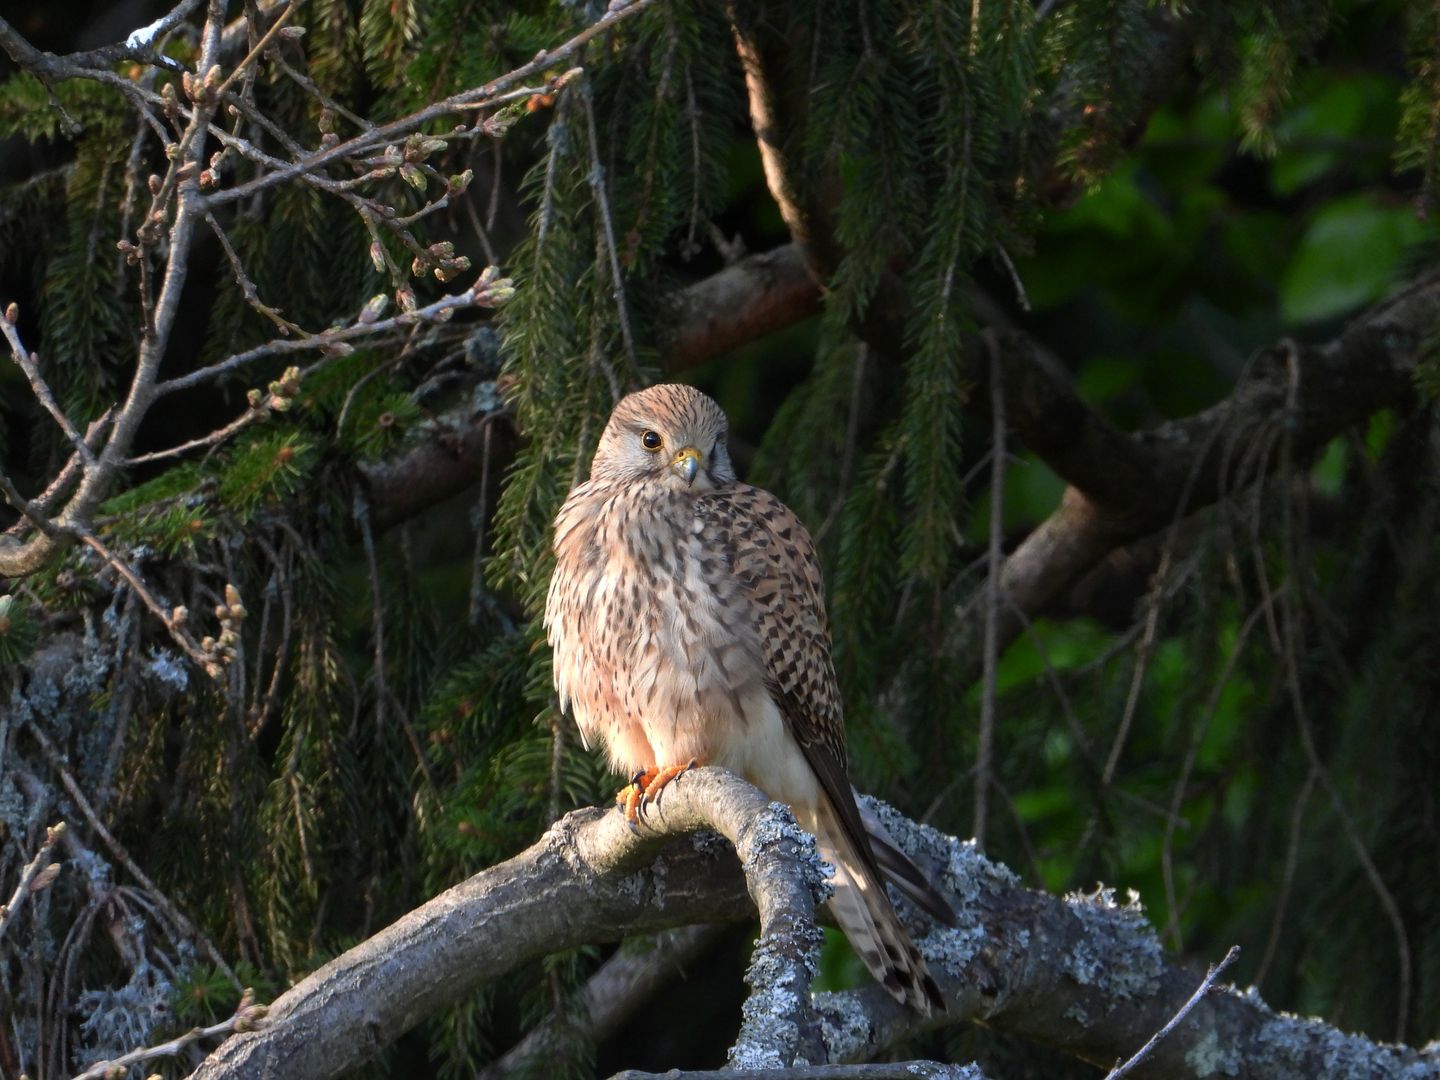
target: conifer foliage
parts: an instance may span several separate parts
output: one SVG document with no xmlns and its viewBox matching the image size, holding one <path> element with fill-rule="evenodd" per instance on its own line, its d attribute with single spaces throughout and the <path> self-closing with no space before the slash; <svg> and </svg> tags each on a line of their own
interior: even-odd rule
<svg viewBox="0 0 1440 1080">
<path fill-rule="evenodd" d="M 0 27 L 0 317 L 0 901 L 0 1077 L 58 1078 L 209 1024 L 168 1068 L 180 1076 L 263 1001 L 464 876 L 513 856 L 568 810 L 608 801 L 618 783 L 557 711 L 539 618 L 550 573 L 550 524 L 620 394 L 663 377 L 699 382 L 730 411 L 742 475 L 777 492 L 809 525 L 822 555 L 857 785 L 1008 862 L 1036 889 L 1134 886 L 1176 958 L 1245 950 L 1234 975 L 1276 1005 L 1414 1046 L 1440 1035 L 1440 901 L 1436 892 L 1440 574 L 1433 536 L 1440 508 L 1433 210 L 1440 192 L 1440 18 L 1429 5 L 1281 0 L 1208 5 L 1131 0 L 737 1 L 187 0 L 172 10 L 136 2 L 131 40 L 83 53 L 49 17 Z M 548 957 L 423 1022 L 376 1070 L 402 1072 L 412 1056 L 453 1077 L 486 1067 L 580 1078 L 610 1065 L 717 1065 L 739 1020 L 716 1005 L 703 1038 L 643 1058 L 590 1024 L 585 986 L 613 949 L 599 943 Z M 959 1028 L 915 1042 L 916 1055 L 982 1060 L 997 1077 L 1088 1071 L 986 1031 Z M 711 974 L 688 952 L 675 961 L 724 986 L 746 944 L 727 937 Z M 852 987 L 857 964 L 833 938 L 817 986 Z M 723 323 L 749 344 L 717 357 L 706 338 Z M 671 938 L 620 945 L 666 958 Z"/>
</svg>

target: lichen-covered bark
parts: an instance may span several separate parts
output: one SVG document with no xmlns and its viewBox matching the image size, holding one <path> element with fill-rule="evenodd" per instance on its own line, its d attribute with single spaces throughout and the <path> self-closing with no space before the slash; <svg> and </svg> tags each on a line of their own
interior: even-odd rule
<svg viewBox="0 0 1440 1080">
<path fill-rule="evenodd" d="M 459 884 L 303 980 L 276 1001 L 262 1030 L 230 1038 L 193 1076 L 208 1079 L 273 1075 L 277 1068 L 296 1080 L 337 1075 L 371 1057 L 412 1025 L 528 959 L 571 946 L 695 922 L 743 918 L 760 909 L 763 933 L 748 977 L 753 990 L 730 1062 L 738 1068 L 765 1068 L 871 1059 L 914 1031 L 977 1020 L 1107 1066 L 1135 1051 L 1185 1003 L 1201 976 L 1168 960 L 1137 902 L 1118 902 L 1109 888 L 1061 899 L 1024 888 L 1010 870 L 979 855 L 973 845 L 916 824 L 877 800 L 870 805 L 902 848 L 932 874 L 960 916 L 958 928 L 934 927 L 916 940 L 945 992 L 949 1012 L 926 1019 L 904 1008 L 878 987 L 809 996 L 817 939 L 812 916 L 823 878 L 811 844 L 784 809 L 721 769 L 696 769 L 671 790 L 645 830 L 633 833 L 615 812 L 588 810 L 568 814 L 522 855 Z M 1419 1080 L 1440 1070 L 1440 1051 L 1381 1045 L 1315 1021 L 1273 1013 L 1257 996 L 1228 988 L 1215 991 L 1135 1070 L 1135 1077 L 1392 1077 Z M 709 825 L 732 837 L 741 857 L 703 833 L 659 849 L 665 837 Z"/>
</svg>

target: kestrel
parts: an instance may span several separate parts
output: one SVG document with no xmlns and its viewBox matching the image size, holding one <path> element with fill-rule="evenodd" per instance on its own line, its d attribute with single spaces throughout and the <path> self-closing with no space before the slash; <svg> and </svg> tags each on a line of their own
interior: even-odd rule
<svg viewBox="0 0 1440 1080">
<path fill-rule="evenodd" d="M 878 821 L 860 812 L 848 775 L 842 711 L 831 655 L 820 569 L 809 533 L 790 509 L 765 490 L 738 482 L 728 455 L 726 417 L 714 400 L 686 385 L 656 385 L 619 401 L 600 439 L 588 479 L 571 491 L 555 521 L 556 568 L 548 593 L 545 617 L 561 708 L 571 708 L 586 746 L 600 738 L 616 771 L 634 776 L 625 807 L 631 819 L 672 779 L 694 763 L 726 767 L 793 809 L 799 823 L 817 837 L 821 856 L 834 866 L 832 914 L 873 976 L 899 1000 L 928 1015 L 944 1001 L 884 889 L 887 880 L 936 918 L 954 925 L 954 912 L 916 866 L 889 841 Z"/>
</svg>

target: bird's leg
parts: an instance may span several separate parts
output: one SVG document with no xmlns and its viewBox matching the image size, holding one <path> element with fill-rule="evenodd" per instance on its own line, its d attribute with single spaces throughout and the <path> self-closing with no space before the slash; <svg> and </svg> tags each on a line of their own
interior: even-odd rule
<svg viewBox="0 0 1440 1080">
<path fill-rule="evenodd" d="M 639 806 L 649 783 L 658 774 L 659 769 L 641 769 L 636 771 L 631 777 L 628 784 L 616 794 L 616 805 L 626 818 L 632 829 L 638 828 L 638 818 Z"/>
<path fill-rule="evenodd" d="M 683 765 L 659 766 L 653 769 L 640 769 L 630 778 L 630 782 L 616 794 L 617 808 L 622 812 L 632 829 L 638 829 L 639 820 L 651 805 L 657 805 L 665 787 L 676 780 L 684 773 L 698 764 L 697 759 L 693 758 Z"/>
<path fill-rule="evenodd" d="M 685 765 L 661 766 L 647 777 L 643 792 L 638 801 L 637 813 L 643 815 L 650 805 L 658 805 L 661 796 L 667 785 L 678 780 L 685 772 L 697 765 L 697 758 L 691 758 Z"/>
</svg>

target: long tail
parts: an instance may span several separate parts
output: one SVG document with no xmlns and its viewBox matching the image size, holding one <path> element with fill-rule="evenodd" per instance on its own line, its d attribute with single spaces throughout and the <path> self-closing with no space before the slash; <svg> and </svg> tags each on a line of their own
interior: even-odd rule
<svg viewBox="0 0 1440 1080">
<path fill-rule="evenodd" d="M 897 846 L 879 818 L 867 805 L 857 801 L 859 815 L 877 863 L 886 881 L 894 886 L 904 895 L 933 918 L 947 926 L 957 927 L 958 919 L 948 900 L 939 892 L 921 869 Z"/>
<path fill-rule="evenodd" d="M 896 999 L 927 1016 L 936 1010 L 945 1011 L 944 998 L 887 895 L 873 854 L 860 851 L 829 802 L 822 794 L 815 809 L 815 822 L 800 822 L 815 831 L 821 855 L 836 868 L 830 910 L 868 970 Z"/>
</svg>

